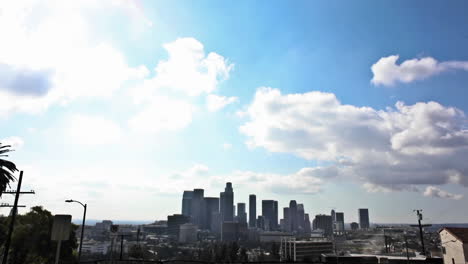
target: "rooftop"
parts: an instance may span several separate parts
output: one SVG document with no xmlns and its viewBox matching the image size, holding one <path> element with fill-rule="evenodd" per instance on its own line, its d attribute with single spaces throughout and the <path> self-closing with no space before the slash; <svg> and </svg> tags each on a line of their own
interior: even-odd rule
<svg viewBox="0 0 468 264">
<path fill-rule="evenodd" d="M 446 230 L 464 243 L 468 243 L 468 228 L 449 227 L 444 227 L 444 228 L 440 230 Z"/>
</svg>

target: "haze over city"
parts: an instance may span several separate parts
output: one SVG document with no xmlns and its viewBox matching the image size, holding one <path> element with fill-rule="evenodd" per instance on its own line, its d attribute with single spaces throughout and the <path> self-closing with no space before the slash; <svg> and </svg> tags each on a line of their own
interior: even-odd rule
<svg viewBox="0 0 468 264">
<path fill-rule="evenodd" d="M 371 223 L 413 223 L 417 220 L 413 210 L 422 209 L 427 223 L 466 223 L 468 196 L 468 102 L 468 29 L 467 3 L 462 1 L 295 1 L 293 6 L 287 1 L 234 1 L 104 1 L 8 1 L 0 5 L 0 130 L 0 141 L 16 150 L 8 155 L 24 173 L 23 190 L 34 189 L 35 195 L 21 196 L 20 214 L 39 204 L 55 213 L 73 215 L 74 220 L 81 218 L 83 208 L 64 204 L 65 199 L 75 199 L 88 203 L 87 219 L 143 221 L 165 220 L 168 215 L 181 213 L 183 191 L 203 188 L 206 196 L 218 197 L 230 181 L 235 194 L 233 203 L 249 203 L 249 194 L 257 194 L 257 211 L 261 211 L 261 200 L 276 200 L 279 208 L 288 207 L 291 199 L 300 202 L 311 217 L 334 210 L 345 213 L 345 223 L 358 222 L 358 208 L 368 208 Z M 8 215 L 8 208 L 0 208 L 0 214 Z"/>
</svg>

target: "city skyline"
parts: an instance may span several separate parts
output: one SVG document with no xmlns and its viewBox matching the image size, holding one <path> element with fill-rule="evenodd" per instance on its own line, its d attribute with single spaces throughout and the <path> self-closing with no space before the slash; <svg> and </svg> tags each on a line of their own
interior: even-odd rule
<svg viewBox="0 0 468 264">
<path fill-rule="evenodd" d="M 4 37 L 0 45 L 0 143 L 12 145 L 15 150 L 8 156 L 24 173 L 23 190 L 35 190 L 36 195 L 21 197 L 20 214 L 39 204 L 56 214 L 71 214 L 75 220 L 82 216 L 81 208 L 64 204 L 66 199 L 75 199 L 87 204 L 88 219 L 136 220 L 153 221 L 181 211 L 183 190 L 204 189 L 204 197 L 221 197 L 226 181 L 235 184 L 233 207 L 244 202 L 249 223 L 249 194 L 256 194 L 256 215 L 262 213 L 262 200 L 276 201 L 279 216 L 292 199 L 303 205 L 312 222 L 315 215 L 328 213 L 333 209 L 344 214 L 346 223 L 359 222 L 358 208 L 369 208 L 371 223 L 415 223 L 414 209 L 423 209 L 426 223 L 468 223 L 468 211 L 459 209 L 468 204 L 468 120 L 467 116 L 468 48 L 466 2 L 441 3 L 437 1 L 418 2 L 399 0 L 390 2 L 360 1 L 355 2 L 299 1 L 291 4 L 286 1 L 271 5 L 265 2 L 237 1 L 233 3 L 174 1 L 104 1 L 54 1 L 8 2 L 0 5 L 0 31 Z M 1 202 L 12 203 L 11 196 L 2 196 Z M 0 208 L 0 214 L 8 215 L 8 208 Z"/>
</svg>

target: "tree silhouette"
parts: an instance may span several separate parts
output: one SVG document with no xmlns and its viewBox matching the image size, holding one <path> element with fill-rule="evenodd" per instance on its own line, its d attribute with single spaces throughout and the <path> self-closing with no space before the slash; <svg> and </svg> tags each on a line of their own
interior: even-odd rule
<svg viewBox="0 0 468 264">
<path fill-rule="evenodd" d="M 13 162 L 3 159 L 3 157 L 8 157 L 7 153 L 8 153 L 14 150 L 12 150 L 10 145 L 4 145 L 0 142 L 0 197 L 9 185 L 9 183 L 15 180 L 15 178 L 12 174 L 18 170 L 16 166 Z"/>
<path fill-rule="evenodd" d="M 12 239 L 8 264 L 20 264 L 29 263 L 33 264 L 46 263 L 54 263 L 57 241 L 50 241 L 53 222 L 53 216 L 51 212 L 39 206 L 31 207 L 31 211 L 23 215 L 18 215 L 16 224 Z M 72 229 L 68 240 L 62 242 L 60 259 L 64 262 L 74 262 L 76 259 L 73 253 L 77 247 L 77 242 L 75 232 L 78 226 L 72 224 Z M 0 229 L 1 230 L 0 238 L 6 236 L 6 231 L 10 217 L 0 217 Z"/>
</svg>

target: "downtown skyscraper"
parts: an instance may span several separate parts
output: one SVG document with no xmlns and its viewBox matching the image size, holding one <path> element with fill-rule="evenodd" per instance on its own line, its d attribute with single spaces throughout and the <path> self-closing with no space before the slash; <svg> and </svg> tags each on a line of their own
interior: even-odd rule
<svg viewBox="0 0 468 264">
<path fill-rule="evenodd" d="M 265 222 L 265 226 L 268 226 L 268 230 L 276 230 L 278 227 L 278 205 L 277 201 L 271 200 L 262 200 L 262 215 L 264 218 Z"/>
<path fill-rule="evenodd" d="M 359 223 L 360 229 L 368 229 L 370 228 L 369 213 L 367 208 L 362 208 L 358 210 L 359 218 Z"/>
<path fill-rule="evenodd" d="M 234 195 L 231 181 L 226 183 L 225 191 L 220 193 L 220 201 L 222 221 L 224 222 L 229 221 L 234 221 Z"/>
<path fill-rule="evenodd" d="M 256 211 L 256 195 L 252 194 L 250 195 L 249 196 L 249 227 L 252 227 L 250 228 L 256 227 L 257 214 Z"/>
</svg>

